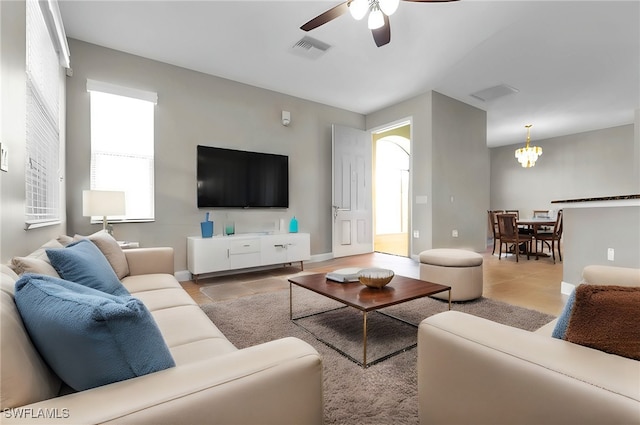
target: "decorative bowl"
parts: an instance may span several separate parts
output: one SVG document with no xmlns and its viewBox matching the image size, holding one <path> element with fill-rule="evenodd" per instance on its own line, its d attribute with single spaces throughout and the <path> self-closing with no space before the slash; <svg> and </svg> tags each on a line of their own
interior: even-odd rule
<svg viewBox="0 0 640 425">
<path fill-rule="evenodd" d="M 371 288 L 382 288 L 390 282 L 394 276 L 394 272 L 390 269 L 374 268 L 369 268 L 363 269 L 358 273 L 358 278 L 361 283 Z"/>
</svg>

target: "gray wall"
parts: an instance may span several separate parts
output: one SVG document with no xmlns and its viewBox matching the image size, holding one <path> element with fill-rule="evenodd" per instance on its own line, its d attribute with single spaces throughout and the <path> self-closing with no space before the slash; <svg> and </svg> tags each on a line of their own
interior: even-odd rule
<svg viewBox="0 0 640 425">
<path fill-rule="evenodd" d="M 432 161 L 433 171 L 433 247 L 466 248 L 483 253 L 486 246 L 486 227 L 490 193 L 490 157 L 486 139 L 486 112 L 440 94 L 434 92 L 433 103 L 433 157 Z M 454 238 L 451 233 L 454 229 L 458 230 L 458 237 Z"/>
<path fill-rule="evenodd" d="M 531 142 L 543 149 L 543 153 L 533 168 L 522 168 L 513 155 L 516 148 L 523 147 L 526 134 L 523 127 L 523 140 L 516 144 L 491 149 L 491 209 L 519 209 L 522 217 L 529 217 L 534 209 L 556 209 L 550 201 L 559 200 L 640 193 L 640 184 L 637 180 L 636 167 L 637 161 L 634 157 L 634 124 Z M 531 130 L 534 135 L 535 125 Z"/>
<path fill-rule="evenodd" d="M 564 234 L 563 281 L 575 285 L 581 282 L 581 273 L 584 267 L 591 264 L 625 267 L 640 268 L 640 207 L 636 206 L 621 207 L 569 208 L 564 208 Z M 607 248 L 613 248 L 615 253 L 614 261 L 608 261 L 607 256 Z"/>
<path fill-rule="evenodd" d="M 486 211 L 489 206 L 489 151 L 486 146 L 486 112 L 470 106 L 436 92 L 429 92 L 367 116 L 367 128 L 371 129 L 411 117 L 412 143 L 411 173 L 412 179 L 411 221 L 412 231 L 418 230 L 421 237 L 412 239 L 411 255 L 415 256 L 425 249 L 447 247 L 465 248 L 480 252 L 485 251 L 486 239 Z M 416 197 L 427 196 L 427 203 L 416 203 Z M 458 238 L 451 237 L 454 229 L 458 230 Z"/>
<path fill-rule="evenodd" d="M 633 153 L 634 161 L 634 166 L 633 164 L 634 171 L 634 175 L 633 179 L 637 188 L 636 192 L 640 192 L 640 109 L 636 109 L 634 116 L 634 124 L 635 122 L 634 130 L 634 155 Z"/>
<path fill-rule="evenodd" d="M 410 256 L 432 247 L 432 169 L 431 165 L 432 151 L 432 134 L 431 130 L 432 116 L 432 92 L 428 92 L 380 111 L 367 115 L 366 128 L 370 130 L 401 120 L 411 118 L 411 147 L 410 178 L 411 182 L 410 193 L 410 236 L 415 231 L 419 232 L 419 238 L 411 238 Z M 416 196 L 426 196 L 429 201 L 425 203 L 416 204 Z"/>
<path fill-rule="evenodd" d="M 24 231 L 25 201 L 26 93 L 25 68 L 26 55 L 25 24 L 25 3 L 21 1 L 0 1 L 0 49 L 1 53 L 0 70 L 1 113 L 0 122 L 0 142 L 8 148 L 9 172 L 0 172 L 0 261 L 7 263 L 12 256 L 28 254 L 48 240 L 66 232 L 66 211 L 62 204 L 61 224 Z M 64 77 L 61 71 L 62 90 L 61 95 L 61 116 L 64 117 Z M 61 141 L 62 157 L 64 157 L 64 126 L 61 128 Z M 61 182 L 62 198 L 64 200 L 64 184 Z M 64 162 L 60 166 L 64 174 Z"/>
<path fill-rule="evenodd" d="M 173 66 L 71 39 L 69 43 L 74 74 L 67 82 L 68 175 L 67 184 L 68 233 L 86 234 L 99 230 L 99 225 L 89 225 L 89 218 L 81 215 L 81 190 L 89 188 L 90 136 L 89 95 L 86 90 L 87 78 L 159 93 L 155 116 L 155 154 L 156 220 L 152 223 L 127 223 L 113 225 L 116 239 L 139 241 L 142 246 L 171 246 L 175 248 L 175 270 L 186 270 L 186 237 L 200 234 L 199 223 L 203 220 L 205 211 L 196 208 L 196 148 L 198 144 L 275 153 L 288 155 L 290 162 L 290 209 L 268 210 L 212 210 L 215 232 L 220 234 L 222 221 L 235 220 L 237 232 L 273 230 L 274 223 L 283 217 L 287 222 L 294 214 L 299 221 L 300 231 L 311 234 L 311 255 L 331 253 L 331 123 L 364 129 L 365 119 L 362 115 Z M 291 111 L 292 122 L 288 128 L 281 124 L 281 110 Z"/>
</svg>

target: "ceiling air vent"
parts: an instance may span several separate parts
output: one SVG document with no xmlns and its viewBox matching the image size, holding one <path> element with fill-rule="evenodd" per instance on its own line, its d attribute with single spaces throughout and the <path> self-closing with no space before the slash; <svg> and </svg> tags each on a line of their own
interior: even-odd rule
<svg viewBox="0 0 640 425">
<path fill-rule="evenodd" d="M 500 97 L 519 92 L 519 90 L 513 87 L 504 84 L 499 85 L 495 86 L 481 90 L 471 94 L 471 96 L 482 101 L 489 101 L 494 100 Z"/>
<path fill-rule="evenodd" d="M 323 42 L 307 36 L 305 36 L 292 46 L 290 50 L 293 54 L 303 57 L 311 59 L 316 59 L 325 53 L 331 46 Z"/>
</svg>

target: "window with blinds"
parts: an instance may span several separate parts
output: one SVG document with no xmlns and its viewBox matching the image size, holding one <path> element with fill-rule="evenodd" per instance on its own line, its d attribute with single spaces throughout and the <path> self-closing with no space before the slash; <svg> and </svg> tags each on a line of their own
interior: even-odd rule
<svg viewBox="0 0 640 425">
<path fill-rule="evenodd" d="M 91 80 L 87 80 L 87 88 L 90 93 L 91 123 L 91 162 L 90 189 L 95 190 L 116 190 L 125 192 L 125 216 L 110 217 L 110 221 L 151 221 L 155 220 L 154 203 L 154 107 L 157 97 L 155 93 L 126 88 Z M 92 222 L 100 222 L 103 217 L 92 217 Z"/>
<path fill-rule="evenodd" d="M 49 33 L 41 8 L 36 0 L 27 0 L 26 5 L 26 92 L 27 96 L 26 115 L 26 149 L 25 180 L 26 198 L 25 217 L 26 229 L 60 223 L 61 183 L 60 156 L 60 112 L 61 68 L 58 54 Z"/>
</svg>

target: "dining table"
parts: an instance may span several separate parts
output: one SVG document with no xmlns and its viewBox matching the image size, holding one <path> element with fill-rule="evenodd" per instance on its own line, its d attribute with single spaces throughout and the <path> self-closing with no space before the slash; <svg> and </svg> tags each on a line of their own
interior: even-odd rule
<svg viewBox="0 0 640 425">
<path fill-rule="evenodd" d="M 535 240 L 537 234 L 540 227 L 551 227 L 552 229 L 555 227 L 556 219 L 549 217 L 533 217 L 531 218 L 517 219 L 516 221 L 517 225 L 528 228 L 532 230 L 532 234 Z M 549 254 L 542 252 L 537 252 L 537 241 L 535 247 L 535 251 L 529 254 L 536 256 L 536 260 L 540 257 L 548 257 Z"/>
</svg>

